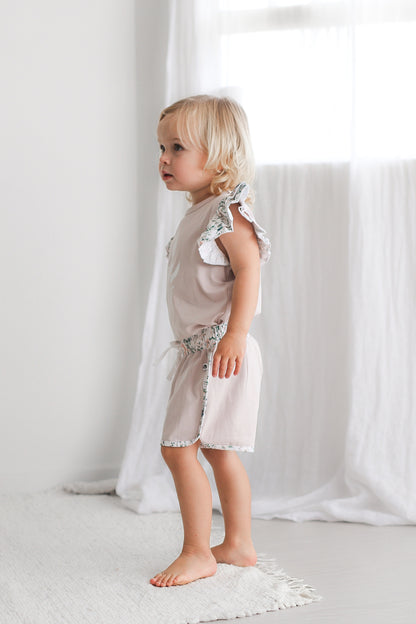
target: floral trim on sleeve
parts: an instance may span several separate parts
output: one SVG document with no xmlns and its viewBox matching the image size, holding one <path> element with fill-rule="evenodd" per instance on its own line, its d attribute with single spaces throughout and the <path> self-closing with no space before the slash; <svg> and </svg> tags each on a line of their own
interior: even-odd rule
<svg viewBox="0 0 416 624">
<path fill-rule="evenodd" d="M 171 245 L 174 238 L 174 237 L 175 236 L 171 237 L 168 243 L 165 248 L 166 253 L 166 257 L 169 258 Z"/>
<path fill-rule="evenodd" d="M 238 210 L 243 217 L 252 224 L 257 238 L 260 252 L 260 259 L 261 263 L 265 263 L 269 260 L 270 256 L 271 245 L 265 231 L 256 221 L 252 212 L 244 202 L 248 195 L 249 188 L 247 184 L 243 182 L 221 200 L 215 214 L 209 222 L 207 227 L 198 240 L 198 250 L 203 261 L 208 264 L 225 266 L 229 265 L 229 261 L 214 241 L 223 234 L 233 232 L 233 217 L 229 206 L 235 203 L 239 203 Z"/>
</svg>

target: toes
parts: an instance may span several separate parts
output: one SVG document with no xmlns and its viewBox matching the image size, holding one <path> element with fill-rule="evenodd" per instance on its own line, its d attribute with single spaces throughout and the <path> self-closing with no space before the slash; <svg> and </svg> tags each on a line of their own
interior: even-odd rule
<svg viewBox="0 0 416 624">
<path fill-rule="evenodd" d="M 159 587 L 165 587 L 167 586 L 167 582 L 169 578 L 169 576 L 165 574 L 164 574 L 160 580 Z"/>
<path fill-rule="evenodd" d="M 181 585 L 187 583 L 187 581 L 184 575 L 180 575 L 164 573 L 160 573 L 153 577 L 150 581 L 150 583 L 158 587 L 169 587 L 177 585 Z"/>
<path fill-rule="evenodd" d="M 160 573 L 154 576 L 150 581 L 150 583 L 154 585 L 159 587 L 164 586 L 163 582 L 166 575 L 164 573 Z"/>
</svg>

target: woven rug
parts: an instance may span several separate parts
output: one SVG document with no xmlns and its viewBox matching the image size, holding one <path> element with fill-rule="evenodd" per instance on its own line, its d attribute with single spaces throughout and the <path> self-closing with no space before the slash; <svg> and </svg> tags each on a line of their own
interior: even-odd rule
<svg viewBox="0 0 416 624">
<path fill-rule="evenodd" d="M 182 530 L 180 514 L 172 513 L 138 515 L 126 508 L 117 496 L 105 495 L 88 496 L 71 494 L 57 488 L 43 493 L 4 495 L 0 497 L 0 621 L 12 624 L 188 624 L 253 615 L 269 611 L 307 604 L 319 599 L 314 590 L 301 581 L 287 577 L 274 563 L 261 558 L 257 566 L 248 569 L 220 564 L 215 576 L 180 587 L 158 588 L 151 585 L 148 580 L 177 556 L 181 548 Z M 222 518 L 214 515 L 213 542 L 218 543 L 222 536 Z"/>
</svg>

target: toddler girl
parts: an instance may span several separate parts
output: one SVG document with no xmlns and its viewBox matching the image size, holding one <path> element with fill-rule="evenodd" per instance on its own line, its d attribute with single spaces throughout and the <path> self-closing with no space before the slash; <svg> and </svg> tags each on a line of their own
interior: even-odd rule
<svg viewBox="0 0 416 624">
<path fill-rule="evenodd" d="M 184 541 L 181 554 L 166 570 L 153 577 L 150 582 L 159 587 L 185 584 L 215 574 L 218 561 L 243 567 L 256 565 L 256 554 L 251 537 L 251 495 L 248 477 L 236 451 L 254 451 L 254 445 L 262 368 L 261 357 L 257 343 L 248 332 L 253 317 L 259 310 L 260 264 L 270 257 L 270 244 L 247 204 L 251 201 L 248 183 L 253 179 L 254 169 L 247 120 L 243 109 L 232 99 L 207 96 L 196 96 L 179 101 L 162 111 L 158 127 L 160 150 L 159 173 L 169 190 L 187 191 L 191 204 L 167 248 L 168 260 L 167 305 L 178 352 L 162 437 L 162 455 L 173 476 L 183 521 Z M 199 448 L 212 466 L 220 498 L 225 527 L 225 537 L 222 544 L 210 548 L 212 497 L 209 482 L 197 456 Z"/>
</svg>

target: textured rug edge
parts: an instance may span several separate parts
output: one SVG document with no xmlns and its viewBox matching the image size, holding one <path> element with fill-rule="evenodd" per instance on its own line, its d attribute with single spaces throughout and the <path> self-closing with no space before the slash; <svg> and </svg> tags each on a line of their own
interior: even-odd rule
<svg viewBox="0 0 416 624">
<path fill-rule="evenodd" d="M 279 590 L 280 595 L 276 603 L 276 609 L 284 609 L 299 606 L 303 606 L 315 602 L 321 601 L 322 598 L 313 587 L 305 583 L 303 579 L 294 578 L 286 574 L 284 570 L 279 567 L 275 559 L 262 553 L 258 555 L 258 560 L 256 566 L 259 570 L 275 579 L 276 583 L 286 585 L 286 591 Z"/>
<path fill-rule="evenodd" d="M 275 559 L 263 554 L 259 554 L 257 563 L 255 568 L 273 578 L 275 582 L 275 590 L 278 595 L 274 599 L 274 605 L 238 610 L 234 608 L 229 611 L 226 609 L 221 611 L 207 619 L 192 619 L 186 620 L 186 624 L 204 624 L 208 622 L 231 620 L 249 617 L 291 608 L 305 606 L 323 599 L 314 588 L 304 582 L 304 580 L 291 577 L 284 572 L 278 565 Z"/>
</svg>

